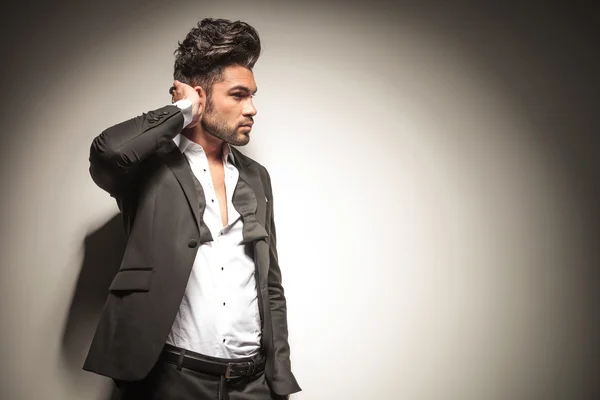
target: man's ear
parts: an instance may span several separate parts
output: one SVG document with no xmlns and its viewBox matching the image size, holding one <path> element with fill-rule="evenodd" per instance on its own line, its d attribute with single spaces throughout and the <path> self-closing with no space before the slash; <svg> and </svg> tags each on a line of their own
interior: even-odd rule
<svg viewBox="0 0 600 400">
<path fill-rule="evenodd" d="M 199 106 L 199 113 L 203 113 L 204 110 L 206 106 L 206 101 L 207 99 L 205 90 L 200 86 L 194 86 L 194 91 L 195 89 L 200 99 Z"/>
</svg>

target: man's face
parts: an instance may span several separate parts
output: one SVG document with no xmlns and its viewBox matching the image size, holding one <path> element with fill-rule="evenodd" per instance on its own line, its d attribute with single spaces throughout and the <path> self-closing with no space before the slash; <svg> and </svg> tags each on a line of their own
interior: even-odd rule
<svg viewBox="0 0 600 400">
<path fill-rule="evenodd" d="M 200 122 L 203 129 L 210 134 L 230 144 L 240 146 L 246 145 L 249 141 L 249 134 L 257 111 L 253 104 L 252 99 L 257 90 L 256 85 L 252 71 L 244 67 L 236 66 L 225 67 L 223 74 L 223 80 L 214 84 L 212 88 L 210 104 L 207 104 Z"/>
</svg>

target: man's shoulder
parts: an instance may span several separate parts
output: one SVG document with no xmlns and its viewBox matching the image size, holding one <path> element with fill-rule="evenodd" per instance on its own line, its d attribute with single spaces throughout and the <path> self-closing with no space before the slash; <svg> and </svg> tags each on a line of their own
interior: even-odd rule
<svg viewBox="0 0 600 400">
<path fill-rule="evenodd" d="M 252 168 L 257 170 L 260 176 L 262 182 L 269 196 L 271 192 L 271 183 L 270 176 L 267 169 L 261 164 L 243 153 L 235 147 L 231 146 L 231 149 L 234 157 L 239 166 L 245 168 Z"/>
<path fill-rule="evenodd" d="M 265 167 L 257 161 L 241 152 L 240 150 L 233 146 L 230 146 L 234 158 L 240 166 L 247 167 L 257 168 L 261 173 L 268 173 L 266 167 Z"/>
</svg>

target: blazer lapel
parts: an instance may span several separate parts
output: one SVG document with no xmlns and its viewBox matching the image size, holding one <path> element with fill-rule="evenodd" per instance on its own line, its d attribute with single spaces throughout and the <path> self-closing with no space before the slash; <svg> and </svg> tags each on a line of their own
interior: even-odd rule
<svg viewBox="0 0 600 400">
<path fill-rule="evenodd" d="M 248 164 L 242 160 L 238 163 L 239 179 L 234 192 L 232 201 L 234 206 L 242 217 L 244 223 L 243 234 L 243 242 L 246 243 L 267 237 L 266 227 L 266 200 L 264 191 L 258 171 L 254 165 Z M 235 154 L 236 160 L 241 158 Z"/>
<path fill-rule="evenodd" d="M 174 174 L 178 181 L 184 192 L 193 215 L 199 232 L 202 231 L 200 217 L 205 206 L 204 199 L 200 199 L 193 178 L 191 169 L 184 156 L 174 143 L 172 141 L 168 149 L 165 149 L 165 154 L 163 157 L 167 164 Z"/>
<path fill-rule="evenodd" d="M 265 226 L 267 225 L 266 216 L 267 203 L 264 190 L 257 166 L 249 161 L 239 151 L 235 151 L 234 155 L 239 173 L 239 179 L 233 197 L 233 204 L 242 217 L 244 225 L 243 230 L 243 243 L 253 246 L 254 260 L 258 273 L 258 278 L 262 288 L 266 283 L 268 274 L 269 262 L 269 254 L 267 242 L 268 235 Z"/>
<path fill-rule="evenodd" d="M 253 191 L 256 198 L 256 209 L 255 213 L 256 219 L 260 225 L 264 228 L 266 225 L 266 198 L 265 194 L 260 177 L 257 170 L 251 166 L 239 169 L 240 178 L 248 184 Z"/>
</svg>

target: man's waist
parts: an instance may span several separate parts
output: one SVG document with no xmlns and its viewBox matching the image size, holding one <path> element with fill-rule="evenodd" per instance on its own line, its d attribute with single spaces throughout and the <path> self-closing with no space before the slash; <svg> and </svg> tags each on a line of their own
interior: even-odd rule
<svg viewBox="0 0 600 400">
<path fill-rule="evenodd" d="M 160 360 L 177 365 L 178 369 L 186 368 L 199 372 L 227 378 L 232 378 L 256 375 L 264 371 L 266 360 L 260 351 L 253 356 L 249 357 L 237 358 L 230 359 L 210 356 L 168 344 L 166 344 L 160 356 Z"/>
</svg>

